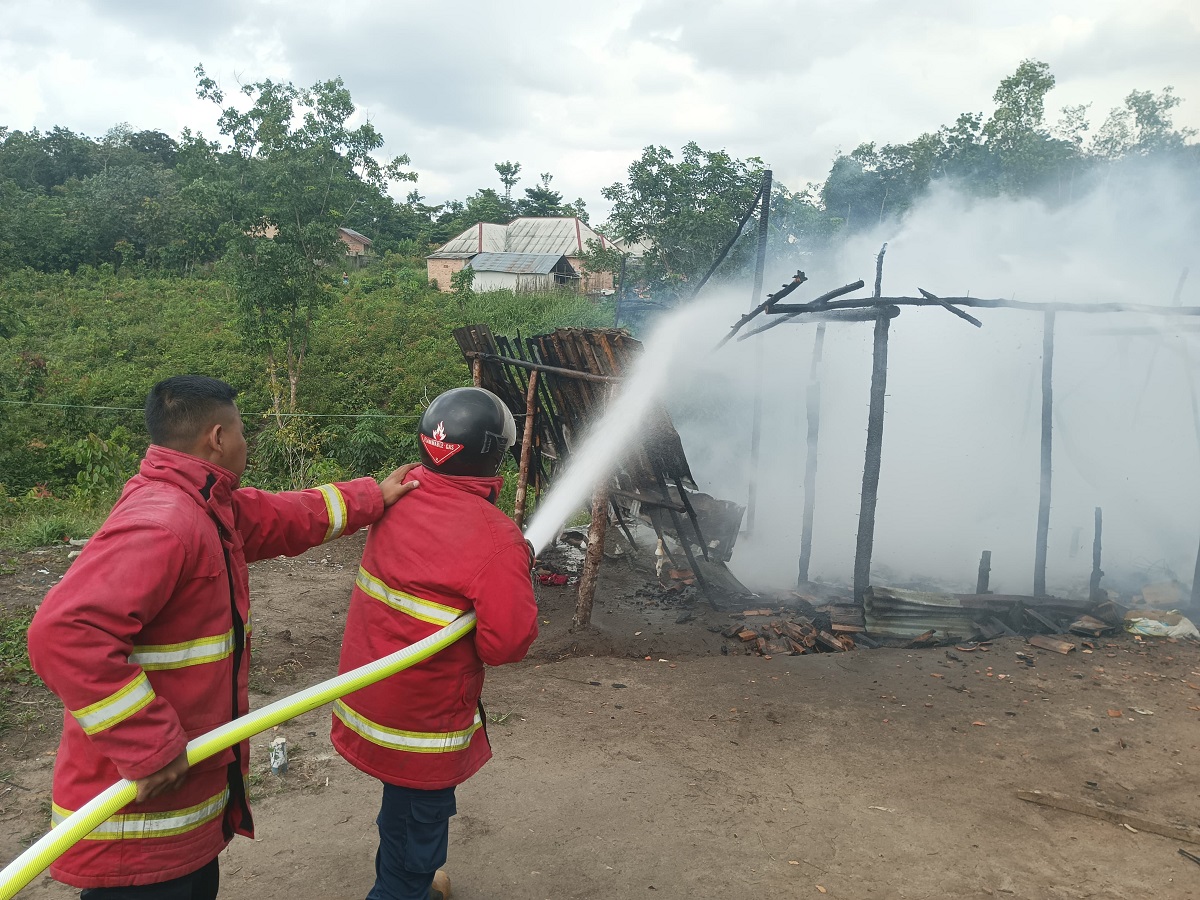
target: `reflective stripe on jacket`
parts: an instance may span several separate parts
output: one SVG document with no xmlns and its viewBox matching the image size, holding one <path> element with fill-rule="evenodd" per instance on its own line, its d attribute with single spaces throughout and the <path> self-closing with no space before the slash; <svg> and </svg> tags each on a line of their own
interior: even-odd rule
<svg viewBox="0 0 1200 900">
<path fill-rule="evenodd" d="M 52 820 L 56 823 L 122 777 L 135 781 L 160 770 L 182 752 L 187 741 L 248 711 L 249 621 L 248 561 L 298 553 L 376 520 L 382 513 L 382 493 L 372 478 L 283 495 L 235 487 L 233 475 L 196 457 L 153 445 L 110 515 L 36 613 L 29 634 L 29 651 L 35 670 L 65 704 L 64 725 L 54 773 Z M 144 804 L 131 804 L 50 867 L 57 879 L 81 888 L 130 886 L 159 882 L 190 873 L 214 859 L 234 833 L 253 834 L 244 781 L 249 762 L 248 741 L 194 767 L 181 788 Z"/>
<path fill-rule="evenodd" d="M 444 476 L 419 467 L 408 478 L 421 480 L 421 488 L 405 497 L 403 514 L 388 513 L 371 528 L 351 599 L 339 670 L 344 673 L 421 640 L 473 608 L 478 618 L 476 630 L 420 664 L 352 694 L 335 704 L 332 731 L 333 746 L 355 767 L 386 782 L 420 789 L 438 789 L 462 783 L 492 756 L 479 703 L 483 680 L 483 664 L 498 665 L 521 660 L 537 634 L 537 610 L 532 586 L 529 551 L 519 530 L 494 504 L 503 480 Z"/>
</svg>

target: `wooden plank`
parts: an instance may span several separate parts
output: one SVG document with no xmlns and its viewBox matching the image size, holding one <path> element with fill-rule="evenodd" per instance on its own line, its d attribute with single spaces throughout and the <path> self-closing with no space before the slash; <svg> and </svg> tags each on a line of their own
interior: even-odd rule
<svg viewBox="0 0 1200 900">
<path fill-rule="evenodd" d="M 845 647 L 833 635 L 823 631 L 819 631 L 816 635 L 816 641 L 828 649 L 835 652 L 845 652 Z"/>
<path fill-rule="evenodd" d="M 1200 830 L 1188 826 L 1178 825 L 1149 818 L 1140 814 L 1094 801 L 1083 801 L 1058 792 L 1018 790 L 1017 795 L 1021 800 L 1131 827 L 1188 843 L 1200 844 Z"/>
<path fill-rule="evenodd" d="M 1037 648 L 1059 653 L 1064 655 L 1076 649 L 1076 645 L 1071 641 L 1061 640 L 1042 635 L 1033 635 L 1026 640 L 1028 644 Z"/>
</svg>

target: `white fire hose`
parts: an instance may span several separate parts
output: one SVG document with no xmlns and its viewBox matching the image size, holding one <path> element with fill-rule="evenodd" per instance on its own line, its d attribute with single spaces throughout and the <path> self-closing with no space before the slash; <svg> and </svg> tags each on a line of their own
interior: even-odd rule
<svg viewBox="0 0 1200 900">
<path fill-rule="evenodd" d="M 288 720 L 406 669 L 432 656 L 469 633 L 476 625 L 476 615 L 472 610 L 422 640 L 376 661 L 313 686 L 219 727 L 189 742 L 186 749 L 190 767 L 246 739 Z M 136 785 L 128 780 L 121 780 L 73 813 L 0 871 L 0 900 L 10 900 L 63 854 L 136 797 Z"/>
</svg>

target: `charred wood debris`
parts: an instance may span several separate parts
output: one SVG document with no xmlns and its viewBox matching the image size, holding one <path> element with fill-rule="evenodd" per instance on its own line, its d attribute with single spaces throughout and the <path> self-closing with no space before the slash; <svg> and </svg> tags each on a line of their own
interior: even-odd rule
<svg viewBox="0 0 1200 900">
<path fill-rule="evenodd" d="M 601 415 L 617 385 L 644 347 L 622 329 L 565 328 L 527 338 L 495 335 L 486 324 L 457 328 L 453 334 L 477 385 L 492 391 L 511 409 L 523 436 L 521 445 L 512 449 L 518 466 L 517 497 L 522 499 L 515 518 L 521 526 L 526 490 L 539 495 L 568 460 L 575 441 Z M 599 487 L 610 517 L 626 540 L 630 555 L 640 552 L 630 526 L 637 520 L 650 525 L 657 538 L 658 556 L 674 570 L 688 572 L 689 589 L 694 586 L 715 606 L 723 584 L 733 578 L 725 569 L 740 530 L 744 507 L 700 492 L 693 477 L 680 438 L 664 405 L 659 404 L 647 415 L 640 437 L 622 456 L 610 481 Z M 593 584 L 598 555 L 579 578 L 582 585 Z M 544 573 L 559 585 L 561 573 Z"/>
</svg>

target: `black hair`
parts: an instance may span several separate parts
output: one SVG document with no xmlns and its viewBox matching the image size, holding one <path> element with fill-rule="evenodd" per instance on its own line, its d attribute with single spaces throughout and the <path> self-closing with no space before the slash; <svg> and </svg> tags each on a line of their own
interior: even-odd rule
<svg viewBox="0 0 1200 900">
<path fill-rule="evenodd" d="M 153 386 L 145 402 L 145 421 L 152 443 L 169 446 L 194 440 L 211 421 L 219 408 L 235 405 L 237 391 L 224 381 L 201 375 L 182 375 L 164 379 Z"/>
</svg>

